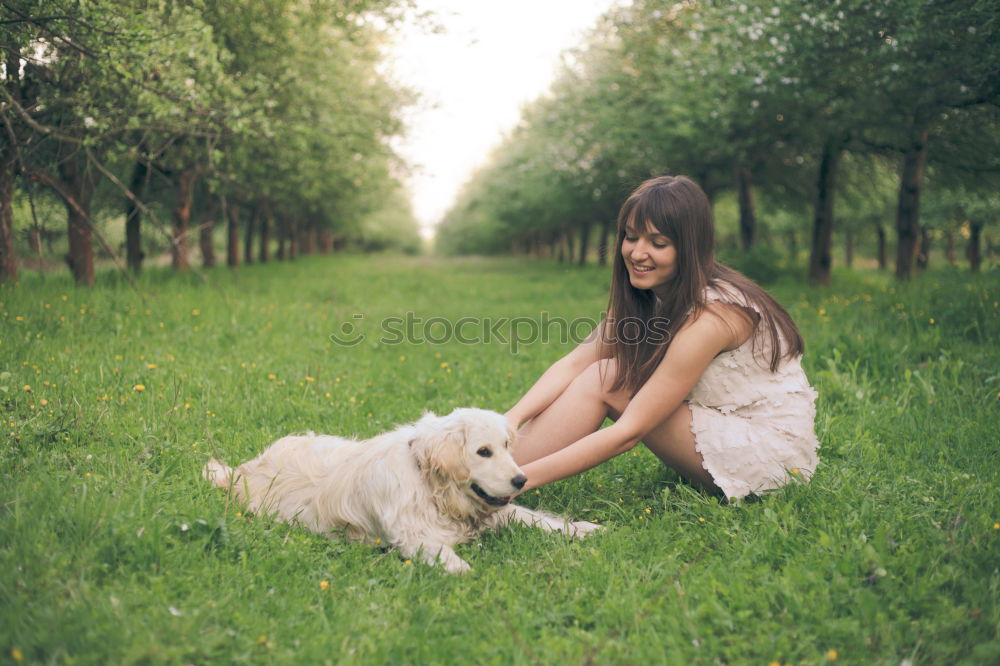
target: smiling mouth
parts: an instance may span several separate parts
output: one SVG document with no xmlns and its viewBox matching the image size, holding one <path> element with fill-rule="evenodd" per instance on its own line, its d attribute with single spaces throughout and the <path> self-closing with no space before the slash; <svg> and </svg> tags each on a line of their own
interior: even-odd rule
<svg viewBox="0 0 1000 666">
<path fill-rule="evenodd" d="M 651 267 L 646 267 L 638 266 L 633 264 L 632 267 L 633 271 L 639 273 L 643 273 L 650 272 L 655 269 Z"/>
<path fill-rule="evenodd" d="M 495 497 L 488 494 L 479 486 L 475 483 L 471 483 L 471 488 L 475 494 L 487 503 L 494 506 L 504 506 L 509 503 L 511 497 Z"/>
</svg>

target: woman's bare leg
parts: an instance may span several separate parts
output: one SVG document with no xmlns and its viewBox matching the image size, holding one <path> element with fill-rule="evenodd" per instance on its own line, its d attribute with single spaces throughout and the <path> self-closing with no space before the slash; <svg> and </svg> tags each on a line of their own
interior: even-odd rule
<svg viewBox="0 0 1000 666">
<path fill-rule="evenodd" d="M 614 361 L 602 361 L 592 365 L 577 377 L 549 407 L 530 421 L 520 430 L 513 454 L 518 464 L 526 464 L 555 452 L 597 430 L 606 418 L 617 419 L 626 408 L 630 399 L 626 391 L 610 391 L 616 367 Z M 643 438 L 643 442 L 659 459 L 698 486 L 710 491 L 718 490 L 704 466 L 702 456 L 696 451 L 694 435 L 691 431 L 691 411 L 687 403 L 682 403 L 672 414 Z"/>
<path fill-rule="evenodd" d="M 600 380 L 598 363 L 594 363 L 576 377 L 554 402 L 520 429 L 514 448 L 514 456 L 517 463 L 523 465 L 551 454 L 597 430 L 609 414 L 609 406 L 606 402 L 602 384 Z"/>
</svg>

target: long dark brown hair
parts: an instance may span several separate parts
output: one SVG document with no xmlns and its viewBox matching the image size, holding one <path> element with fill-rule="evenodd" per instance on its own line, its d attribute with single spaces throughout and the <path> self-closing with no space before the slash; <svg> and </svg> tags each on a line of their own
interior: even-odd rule
<svg viewBox="0 0 1000 666">
<path fill-rule="evenodd" d="M 706 288 L 711 287 L 728 295 L 730 301 L 743 305 L 759 314 L 753 333 L 753 350 L 766 349 L 770 371 L 775 372 L 783 358 L 793 358 L 803 353 L 804 343 L 793 321 L 785 309 L 757 284 L 737 271 L 716 262 L 714 256 L 714 220 L 710 202 L 700 187 L 685 176 L 662 176 L 644 181 L 628 197 L 619 210 L 611 289 L 603 341 L 606 352 L 617 361 L 618 371 L 611 390 L 627 389 L 634 394 L 647 381 L 662 360 L 673 337 L 690 317 L 697 317 L 706 307 Z M 677 252 L 677 269 L 658 300 L 652 291 L 633 288 L 621 250 L 627 227 L 642 231 L 648 223 L 671 240 Z M 637 327 L 648 335 L 636 336 Z"/>
</svg>

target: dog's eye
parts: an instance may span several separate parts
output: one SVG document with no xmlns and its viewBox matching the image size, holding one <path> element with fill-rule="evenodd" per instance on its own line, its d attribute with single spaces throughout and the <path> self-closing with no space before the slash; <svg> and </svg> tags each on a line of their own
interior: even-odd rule
<svg viewBox="0 0 1000 666">
<path fill-rule="evenodd" d="M 490 448 L 486 447 L 482 447 L 477 450 L 477 455 L 487 458 L 492 456 L 492 452 Z"/>
</svg>

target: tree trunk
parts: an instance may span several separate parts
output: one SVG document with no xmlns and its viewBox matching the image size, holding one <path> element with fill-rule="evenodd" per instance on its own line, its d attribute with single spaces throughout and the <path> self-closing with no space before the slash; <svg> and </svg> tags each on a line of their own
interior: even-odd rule
<svg viewBox="0 0 1000 666">
<path fill-rule="evenodd" d="M 277 230 L 278 244 L 275 258 L 280 261 L 287 259 L 287 238 L 289 234 L 289 219 L 282 215 L 277 218 Z"/>
<path fill-rule="evenodd" d="M 227 266 L 234 268 L 240 266 L 239 245 L 239 231 L 240 205 L 238 199 L 234 198 L 226 207 L 227 217 Z"/>
<path fill-rule="evenodd" d="M 316 230 L 313 225 L 313 222 L 309 221 L 304 225 L 300 225 L 299 232 L 299 255 L 310 255 L 316 253 L 317 237 Z"/>
<path fill-rule="evenodd" d="M 125 208 L 126 220 L 125 224 L 126 262 L 129 270 L 137 274 L 141 271 L 144 255 L 141 242 L 141 210 L 138 204 L 130 198 L 126 197 L 125 202 Z M 143 197 L 148 175 L 148 168 L 144 161 L 137 160 L 134 166 L 129 189 L 140 201 Z"/>
<path fill-rule="evenodd" d="M 13 217 L 12 201 L 14 186 L 16 155 L 12 147 L 0 157 L 0 282 L 16 282 L 18 275 L 17 266 L 14 249 Z"/>
<path fill-rule="evenodd" d="M 586 265 L 587 257 L 589 250 L 589 244 L 591 232 L 591 223 L 587 222 L 582 225 L 581 224 L 578 262 L 578 265 L 582 266 Z"/>
<path fill-rule="evenodd" d="M 174 224 L 171 251 L 171 264 L 173 269 L 182 271 L 189 269 L 188 246 L 188 237 L 192 204 L 196 177 L 194 169 L 186 168 L 178 172 L 175 179 L 176 197 L 176 204 L 173 210 L 173 218 Z"/>
<path fill-rule="evenodd" d="M 93 191 L 93 184 L 89 174 L 82 169 L 76 153 L 76 146 L 68 146 L 64 144 L 60 150 L 59 171 L 64 191 L 64 201 L 67 211 L 67 223 L 69 250 L 66 259 L 75 281 L 81 285 L 92 286 L 95 280 L 90 213 L 90 204 Z"/>
<path fill-rule="evenodd" d="M 254 236 L 260 217 L 260 209 L 259 205 L 254 205 L 251 209 L 251 213 L 247 221 L 244 234 L 244 263 L 248 265 L 252 264 L 254 260 L 253 247 Z"/>
<path fill-rule="evenodd" d="M 290 217 L 288 220 L 288 260 L 295 260 L 298 256 L 298 245 L 297 240 L 299 221 L 294 217 Z"/>
<path fill-rule="evenodd" d="M 919 250 L 916 261 L 916 268 L 921 271 L 926 270 L 929 264 L 929 255 L 931 248 L 931 239 L 929 231 L 926 225 L 921 225 Z"/>
<path fill-rule="evenodd" d="M 946 261 L 950 266 L 954 266 L 956 262 L 955 245 L 954 230 L 949 228 L 945 232 L 945 239 L 946 243 L 945 252 Z"/>
<path fill-rule="evenodd" d="M 798 239 L 797 232 L 793 229 L 788 229 L 786 233 L 787 245 L 788 250 L 791 261 L 794 264 L 797 260 L 799 252 Z"/>
<path fill-rule="evenodd" d="M 741 246 L 744 251 L 750 251 L 755 247 L 757 238 L 755 203 L 751 171 L 748 167 L 738 168 L 737 175 L 739 190 L 739 225 Z"/>
<path fill-rule="evenodd" d="M 835 191 L 835 180 L 842 142 L 831 139 L 825 144 L 820 163 L 810 259 L 808 276 L 810 281 L 825 286 L 829 284 L 832 264 L 831 245 L 834 222 L 833 207 Z"/>
<path fill-rule="evenodd" d="M 214 249 L 213 236 L 215 217 L 218 210 L 216 197 L 209 196 L 209 200 L 206 204 L 202 212 L 201 222 L 199 226 L 199 243 L 204 267 L 209 268 L 214 267 L 216 263 L 216 259 Z"/>
<path fill-rule="evenodd" d="M 13 214 L 12 204 L 17 160 L 16 144 L 17 137 L 12 135 L 12 130 L 7 133 L 5 148 L 0 156 L 0 283 L 7 282 L 14 283 L 17 279 L 17 265 L 14 250 Z M 3 83 L 7 92 L 19 104 L 22 100 L 20 75 L 21 55 L 17 40 L 8 39 L 4 45 L 5 55 L 5 75 Z"/>
<path fill-rule="evenodd" d="M 327 228 L 317 229 L 317 242 L 319 254 L 330 254 L 333 250 L 333 233 Z"/>
<path fill-rule="evenodd" d="M 924 129 L 918 133 L 905 153 L 899 189 L 896 225 L 898 238 L 896 264 L 896 278 L 903 280 L 909 279 L 913 276 L 914 268 L 919 251 L 920 226 L 919 217 L 919 200 L 921 191 L 923 174 L 926 167 L 928 131 Z"/>
<path fill-rule="evenodd" d="M 981 251 L 981 234 L 984 224 L 982 221 L 970 220 L 970 236 L 966 248 L 966 256 L 969 262 L 971 272 L 975 273 L 979 273 L 981 269 L 982 258 Z"/>
<path fill-rule="evenodd" d="M 849 269 L 853 267 L 854 249 L 854 238 L 853 231 L 849 228 L 845 229 L 844 236 L 845 266 Z"/>
<path fill-rule="evenodd" d="M 600 228 L 600 239 L 598 255 L 599 265 L 603 267 L 607 265 L 609 254 L 613 245 L 611 240 L 612 232 L 612 226 L 610 222 L 607 218 L 603 218 Z"/>
<path fill-rule="evenodd" d="M 887 240 L 885 230 L 878 219 L 874 217 L 873 221 L 876 233 L 876 250 L 878 266 L 879 270 L 884 270 L 888 267 L 887 246 Z"/>
<path fill-rule="evenodd" d="M 260 221 L 260 236 L 259 259 L 260 263 L 268 263 L 270 258 L 270 250 L 269 246 L 270 240 L 270 230 L 273 225 L 273 214 L 270 202 L 265 201 L 262 205 L 263 209 Z"/>
</svg>

